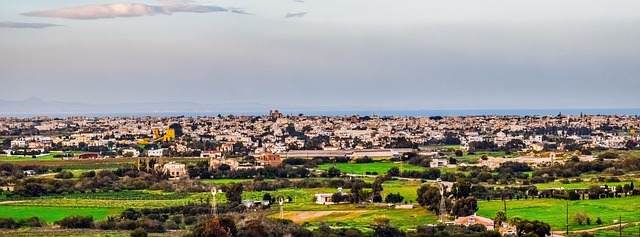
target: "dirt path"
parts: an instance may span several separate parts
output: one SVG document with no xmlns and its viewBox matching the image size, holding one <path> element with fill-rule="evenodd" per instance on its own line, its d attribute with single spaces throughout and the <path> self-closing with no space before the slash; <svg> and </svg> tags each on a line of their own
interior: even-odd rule
<svg viewBox="0 0 640 237">
<path fill-rule="evenodd" d="M 29 202 L 25 200 L 21 200 L 23 201 L 2 201 L 1 200 L 0 205 L 5 204 L 11 204 L 16 203 Z"/>
<path fill-rule="evenodd" d="M 337 217 L 336 220 L 344 220 L 352 218 L 363 214 L 367 212 L 366 210 L 358 210 L 354 211 L 294 211 L 285 213 L 285 218 L 290 219 L 297 223 L 303 222 L 312 221 L 316 219 L 336 213 L 343 213 L 348 214 L 343 217 Z"/>
<path fill-rule="evenodd" d="M 624 227 L 630 224 L 628 223 L 623 223 L 621 224 L 616 224 L 604 226 L 589 229 L 579 230 L 574 230 L 569 232 L 572 233 L 576 233 L 593 232 L 599 230 L 601 230 L 613 228 L 618 228 L 620 225 Z M 566 231 L 562 231 L 558 230 L 559 231 L 553 231 L 553 235 L 556 236 L 561 236 L 561 235 L 566 233 Z M 640 222 L 636 222 L 631 224 L 636 224 L 640 223 Z"/>
</svg>

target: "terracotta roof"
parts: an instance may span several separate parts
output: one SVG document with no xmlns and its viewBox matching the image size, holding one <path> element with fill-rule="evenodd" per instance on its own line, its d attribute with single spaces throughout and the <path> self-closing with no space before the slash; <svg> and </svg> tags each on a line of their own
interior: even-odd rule
<svg viewBox="0 0 640 237">
<path fill-rule="evenodd" d="M 475 214 L 473 215 L 463 217 L 459 217 L 455 220 L 455 224 L 460 225 L 467 225 L 465 226 L 476 224 L 480 224 L 484 226 L 493 226 L 495 222 L 491 219 L 485 217 L 477 216 Z"/>
</svg>

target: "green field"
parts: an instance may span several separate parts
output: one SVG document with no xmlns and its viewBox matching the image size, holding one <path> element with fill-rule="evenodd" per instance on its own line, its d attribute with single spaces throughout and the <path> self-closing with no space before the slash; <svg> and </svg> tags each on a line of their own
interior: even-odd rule
<svg viewBox="0 0 640 237">
<path fill-rule="evenodd" d="M 460 149 L 460 145 L 426 145 L 428 146 L 423 146 L 419 147 L 421 151 L 422 150 L 447 150 L 451 149 L 456 150 Z"/>
<path fill-rule="evenodd" d="M 62 153 L 50 153 L 50 154 L 42 156 L 38 156 L 35 158 L 31 158 L 33 157 L 29 155 L 23 156 L 10 156 L 4 155 L 0 156 L 0 162 L 12 162 L 33 161 L 46 161 L 59 160 L 63 160 L 60 158 L 54 158 L 53 156 L 56 154 L 64 154 Z"/>
<path fill-rule="evenodd" d="M 62 219 L 67 216 L 78 215 L 90 215 L 94 217 L 94 220 L 101 220 L 106 219 L 107 216 L 112 215 L 119 215 L 123 209 L 105 208 L 84 208 L 62 207 L 25 206 L 18 206 L 0 205 L 0 217 L 10 217 L 16 219 L 24 219 L 35 216 L 39 217 L 49 223 Z"/>
<path fill-rule="evenodd" d="M 585 188 L 589 188 L 592 186 L 604 186 L 605 184 L 611 187 L 620 185 L 623 186 L 626 184 L 630 184 L 630 181 L 618 182 L 590 182 L 586 181 L 586 182 L 573 183 L 567 184 L 563 184 L 559 182 L 555 182 L 539 184 L 534 185 L 536 186 L 538 190 L 542 190 L 550 188 L 561 188 L 568 189 Z M 638 182 L 634 182 L 634 186 L 636 183 Z"/>
<path fill-rule="evenodd" d="M 579 200 L 569 202 L 569 230 L 588 229 L 598 227 L 594 221 L 599 217 L 603 220 L 603 225 L 610 225 L 622 215 L 623 220 L 632 221 L 640 221 L 640 212 L 635 211 L 640 207 L 640 197 L 638 196 L 623 198 L 612 198 L 593 200 Z M 548 199 L 522 200 L 516 200 L 506 201 L 508 218 L 512 218 L 516 216 L 532 220 L 540 220 L 549 223 L 553 229 L 562 229 L 566 228 L 566 200 Z M 476 214 L 491 218 L 495 217 L 497 212 L 503 210 L 503 202 L 499 201 L 484 201 L 478 202 L 479 210 Z M 579 225 L 572 219 L 576 212 L 584 212 L 593 220 L 591 225 Z"/>
<path fill-rule="evenodd" d="M 398 180 L 390 180 L 392 181 L 387 181 L 383 183 L 383 191 L 380 193 L 383 197 L 383 201 L 388 194 L 393 193 L 399 193 L 404 197 L 404 201 L 407 201 L 409 203 L 416 203 L 417 195 L 417 189 L 422 185 L 420 181 Z"/>
<path fill-rule="evenodd" d="M 394 167 L 398 167 L 402 171 L 409 171 L 413 170 L 420 171 L 425 169 L 419 166 L 416 166 L 404 163 L 382 162 L 376 162 L 374 163 L 347 163 L 325 164 L 319 165 L 317 169 L 323 170 L 327 170 L 334 165 L 344 173 L 357 174 L 366 174 L 366 172 L 376 172 L 381 175 L 384 175 L 390 168 Z"/>
<path fill-rule="evenodd" d="M 206 184 L 221 184 L 240 183 L 253 181 L 253 179 L 203 179 L 199 181 Z M 268 181 L 268 179 L 265 180 Z"/>
<path fill-rule="evenodd" d="M 619 227 L 613 227 L 603 230 L 599 230 L 594 232 L 595 236 L 600 237 L 616 237 L 620 236 L 620 231 Z M 632 224 L 632 225 L 623 226 L 622 231 L 622 236 L 640 236 L 640 226 L 636 224 Z M 624 219 L 623 219 L 622 223 L 626 223 Z"/>
</svg>

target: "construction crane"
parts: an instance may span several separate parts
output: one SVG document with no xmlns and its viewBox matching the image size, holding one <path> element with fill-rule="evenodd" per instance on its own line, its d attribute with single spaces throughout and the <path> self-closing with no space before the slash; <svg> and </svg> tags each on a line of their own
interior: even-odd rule
<svg viewBox="0 0 640 237">
<path fill-rule="evenodd" d="M 170 142 L 175 141 L 175 130 L 172 128 L 165 130 L 164 134 L 161 134 L 159 129 L 155 127 L 153 134 L 152 140 L 148 138 L 141 139 L 136 142 L 140 145 L 146 145 L 152 142 L 154 143 L 165 142 Z"/>
</svg>

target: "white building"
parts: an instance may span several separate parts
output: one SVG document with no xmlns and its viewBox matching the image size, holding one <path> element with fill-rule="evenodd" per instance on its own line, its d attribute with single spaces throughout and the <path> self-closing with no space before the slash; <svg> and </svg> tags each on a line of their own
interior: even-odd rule
<svg viewBox="0 0 640 237">
<path fill-rule="evenodd" d="M 170 175 L 171 177 L 176 178 L 182 176 L 186 174 L 186 169 L 184 164 L 177 163 L 173 162 L 169 162 L 169 163 L 163 165 L 161 168 L 162 171 Z M 160 164 L 156 164 L 154 168 L 158 169 L 159 167 L 160 169 Z"/>
<path fill-rule="evenodd" d="M 160 148 L 162 149 L 150 150 L 146 154 L 150 157 L 160 157 L 164 156 L 166 149 L 164 148 Z"/>
<path fill-rule="evenodd" d="M 133 157 L 137 157 L 141 154 L 140 153 L 137 149 L 123 149 L 122 152 L 123 155 L 130 153 L 132 156 Z"/>
</svg>

